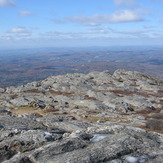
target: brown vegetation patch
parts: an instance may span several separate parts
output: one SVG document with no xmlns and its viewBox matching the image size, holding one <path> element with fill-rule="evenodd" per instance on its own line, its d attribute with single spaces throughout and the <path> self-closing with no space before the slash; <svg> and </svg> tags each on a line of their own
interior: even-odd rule
<svg viewBox="0 0 163 163">
<path fill-rule="evenodd" d="M 135 87 L 140 86 L 135 84 L 131 84 L 128 86 L 132 86 Z"/>
<path fill-rule="evenodd" d="M 88 116 L 86 119 L 91 122 L 94 122 L 101 121 L 99 122 L 104 123 L 108 121 L 112 122 L 123 123 L 131 123 L 132 121 L 125 118 L 115 117 L 101 117 L 103 118 L 99 117 Z"/>
<path fill-rule="evenodd" d="M 114 85 L 113 81 L 111 81 L 107 83 L 105 84 L 109 84 Z"/>
<path fill-rule="evenodd" d="M 126 118 L 118 117 L 104 117 L 104 121 L 106 122 L 107 121 L 113 122 L 124 123 L 131 123 L 132 121 Z"/>
<path fill-rule="evenodd" d="M 136 92 L 124 90 L 110 90 L 110 92 L 112 92 L 116 94 L 117 95 L 122 94 L 120 95 L 133 96 L 134 94 L 139 95 L 146 97 L 149 97 L 149 94 L 142 92 L 138 92 L 134 91 Z"/>
<path fill-rule="evenodd" d="M 86 119 L 91 122 L 96 122 L 101 118 L 99 117 L 87 117 Z"/>
<path fill-rule="evenodd" d="M 135 92 L 135 94 L 140 95 L 144 97 L 148 97 L 153 94 L 149 94 L 142 92 Z"/>
<path fill-rule="evenodd" d="M 16 114 L 17 115 L 22 114 L 26 114 L 37 113 L 39 112 L 32 107 L 26 106 L 22 107 L 18 107 L 20 108 L 13 110 L 15 109 L 11 110 L 12 112 L 12 114 Z"/>
<path fill-rule="evenodd" d="M 144 126 L 148 129 L 149 129 L 153 131 L 157 131 L 158 133 L 158 131 L 163 133 L 163 113 L 157 113 L 152 115 L 147 117 L 148 118 L 146 122 L 146 126 Z"/>
<path fill-rule="evenodd" d="M 70 96 L 74 93 L 70 92 L 72 93 L 68 92 L 55 91 L 51 89 L 50 88 L 49 92 L 54 95 L 61 95 L 66 96 Z"/>
<path fill-rule="evenodd" d="M 152 130 L 156 130 L 161 131 L 163 132 L 163 120 L 157 119 L 150 119 L 148 120 L 147 120 L 146 124 L 146 128 L 148 128 Z"/>
<path fill-rule="evenodd" d="M 85 95 L 84 98 L 86 100 L 98 100 L 94 97 L 91 97 L 87 95 Z"/>
<path fill-rule="evenodd" d="M 163 90 L 158 90 L 157 93 L 154 94 L 154 96 L 159 97 L 163 97 Z"/>
<path fill-rule="evenodd" d="M 41 93 L 43 92 L 37 89 L 33 89 L 24 91 L 22 92 L 26 93 Z"/>
<path fill-rule="evenodd" d="M 142 91 L 147 92 L 154 92 L 156 91 L 145 89 L 141 89 Z"/>
<path fill-rule="evenodd" d="M 87 113 L 89 115 L 95 115 L 101 113 L 99 111 L 93 110 L 88 110 Z"/>
<path fill-rule="evenodd" d="M 45 113 L 49 113 L 49 112 L 53 113 L 59 111 L 59 109 L 52 108 L 50 109 L 51 108 L 47 109 L 38 109 L 28 106 L 22 106 L 24 107 L 20 107 L 17 109 L 12 109 L 11 111 L 13 115 L 29 114 L 35 114 L 44 115 Z"/>
<path fill-rule="evenodd" d="M 55 108 L 50 108 L 48 109 L 44 109 L 42 110 L 44 114 L 45 113 L 56 112 L 60 110 Z"/>
<path fill-rule="evenodd" d="M 154 130 L 146 127 L 147 126 L 136 126 L 138 127 L 145 130 L 152 132 L 155 132 L 163 134 L 163 131 L 158 130 Z"/>
<path fill-rule="evenodd" d="M 160 100 L 160 102 L 155 101 L 151 101 L 151 103 L 155 104 L 159 104 L 163 105 L 163 100 Z"/>
<path fill-rule="evenodd" d="M 131 115 L 131 113 L 127 113 L 126 113 L 123 112 L 118 114 L 122 115 Z"/>
<path fill-rule="evenodd" d="M 122 90 L 110 90 L 110 92 L 112 92 L 118 95 L 119 94 L 124 95 L 131 96 L 135 93 L 134 92 Z"/>
<path fill-rule="evenodd" d="M 131 79 L 128 80 L 132 81 L 137 81 L 137 79 L 133 79 L 135 78 Z"/>
<path fill-rule="evenodd" d="M 118 96 L 123 97 L 123 95 L 129 96 L 138 95 L 145 97 L 149 97 L 151 95 L 153 96 L 157 94 L 149 94 L 148 94 L 144 92 L 138 92 L 134 91 L 136 92 L 131 91 L 116 89 L 118 90 L 93 90 L 96 92 L 100 92 L 105 93 L 110 92 L 114 93 Z"/>
<path fill-rule="evenodd" d="M 142 110 L 136 111 L 135 115 L 136 114 L 140 114 L 146 116 L 151 113 L 159 113 L 161 110 L 161 108 L 157 108 L 154 110 L 151 109 L 151 108 L 147 108 Z"/>
<path fill-rule="evenodd" d="M 157 113 L 152 115 L 151 114 L 150 118 L 158 119 L 162 119 L 163 121 L 163 113 Z"/>
<path fill-rule="evenodd" d="M 157 92 L 163 95 L 163 90 L 158 90 Z"/>
<path fill-rule="evenodd" d="M 16 94 L 10 94 L 9 97 L 13 99 L 17 98 L 19 96 Z"/>
</svg>

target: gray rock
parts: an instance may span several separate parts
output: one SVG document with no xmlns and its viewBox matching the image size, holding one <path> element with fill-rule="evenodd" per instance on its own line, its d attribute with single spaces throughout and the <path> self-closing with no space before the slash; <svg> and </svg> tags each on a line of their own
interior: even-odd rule
<svg viewBox="0 0 163 163">
<path fill-rule="evenodd" d="M 5 89 L 1 88 L 0 89 L 0 93 L 4 93 L 5 91 Z"/>
<path fill-rule="evenodd" d="M 62 137 L 59 135 L 55 134 L 47 132 L 46 132 L 39 130 L 30 130 L 26 131 L 22 131 L 18 134 L 12 135 L 1 142 L 0 143 L 0 151 L 1 155 L 0 156 L 0 160 L 5 160 L 11 158 L 11 157 L 19 152 L 25 152 L 30 151 L 41 146 L 42 145 L 46 144 L 48 142 L 54 141 L 59 139 Z"/>
<path fill-rule="evenodd" d="M 10 109 L 0 109 L 0 115 L 11 115 L 11 113 Z"/>
<path fill-rule="evenodd" d="M 49 128 L 50 128 L 54 127 L 59 129 L 62 130 L 69 132 L 73 132 L 77 130 L 81 131 L 82 130 L 86 129 L 91 126 L 92 126 L 90 123 L 81 121 L 66 121 L 56 122 L 52 121 L 48 120 L 50 121 L 46 121 L 42 123 Z"/>
<path fill-rule="evenodd" d="M 26 118 L 20 118 L 16 116 L 0 116 L 0 125 L 4 127 L 6 129 L 14 129 L 27 130 L 36 129 L 34 130 L 39 129 L 45 129 L 45 126 L 35 120 L 30 119 Z"/>
<path fill-rule="evenodd" d="M 18 97 L 18 98 L 10 100 L 10 103 L 14 105 L 15 106 L 25 106 L 29 105 L 30 101 L 26 98 L 22 97 Z"/>
<path fill-rule="evenodd" d="M 102 162 L 111 163 L 136 163 L 147 162 L 151 163 L 162 162 L 163 158 L 163 138 L 161 133 L 151 132 L 135 127 L 136 126 L 144 126 L 148 117 L 154 112 L 160 112 L 162 105 L 163 81 L 152 77 L 148 75 L 134 71 L 117 70 L 112 74 L 105 72 L 92 72 L 88 74 L 69 74 L 58 76 L 53 76 L 41 81 L 29 83 L 18 87 L 9 87 L 4 89 L 0 89 L 0 120 L 0 162 L 13 163 L 34 163 L 38 162 L 45 163 L 49 162 L 61 163 L 65 162 L 72 163 L 98 163 Z M 29 114 L 27 107 L 22 107 L 27 105 L 34 114 Z M 15 115 L 19 110 L 24 114 Z M 11 110 L 3 109 L 4 108 L 11 108 Z"/>
<path fill-rule="evenodd" d="M 84 163 L 84 162 L 89 163 L 108 162 L 115 159 L 121 161 L 125 160 L 129 162 L 129 160 L 137 159 L 138 160 L 148 160 L 152 162 L 157 157 L 158 160 L 162 159 L 163 157 L 160 153 L 158 155 L 154 157 L 150 157 L 151 151 L 156 151 L 158 152 L 162 150 L 160 144 L 161 143 L 159 139 L 156 135 L 150 134 L 143 131 L 141 131 L 137 132 L 131 129 L 125 129 L 119 133 L 113 135 L 105 138 L 97 142 L 89 143 L 87 142 L 89 141 L 84 141 L 80 138 L 78 137 L 74 138 L 70 138 L 50 144 L 40 148 L 36 149 L 32 154 L 28 155 L 28 157 L 31 161 L 36 162 L 54 162 L 61 163 L 66 162 L 77 163 L 75 162 Z"/>
</svg>

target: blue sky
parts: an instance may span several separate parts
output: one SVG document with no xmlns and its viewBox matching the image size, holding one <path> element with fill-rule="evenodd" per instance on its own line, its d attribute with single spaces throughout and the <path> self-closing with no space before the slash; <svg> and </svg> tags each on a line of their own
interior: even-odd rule
<svg viewBox="0 0 163 163">
<path fill-rule="evenodd" d="M 149 45 L 163 45 L 163 0 L 0 0 L 0 48 L 42 47 L 89 46 L 117 46 L 140 45 L 144 46 Z"/>
</svg>

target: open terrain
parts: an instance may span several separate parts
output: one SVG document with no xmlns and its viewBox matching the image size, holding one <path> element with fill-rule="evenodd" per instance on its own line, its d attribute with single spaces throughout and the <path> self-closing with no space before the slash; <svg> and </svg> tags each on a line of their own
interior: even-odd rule
<svg viewBox="0 0 163 163">
<path fill-rule="evenodd" d="M 127 71 L 118 69 L 114 73 L 104 72 L 99 72 L 95 71 L 87 74 L 77 73 L 54 76 L 49 77 L 43 80 L 31 82 L 21 86 L 1 88 L 0 91 L 0 162 L 9 163 L 92 163 L 150 163 L 161 163 L 163 159 L 163 80 L 155 78 L 147 74 L 135 71 Z"/>
</svg>

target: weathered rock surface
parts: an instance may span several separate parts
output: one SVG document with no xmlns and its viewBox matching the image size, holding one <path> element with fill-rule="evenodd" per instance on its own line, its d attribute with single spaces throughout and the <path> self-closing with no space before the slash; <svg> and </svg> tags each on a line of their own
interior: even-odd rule
<svg viewBox="0 0 163 163">
<path fill-rule="evenodd" d="M 106 162 L 113 162 L 113 160 L 117 162 L 124 162 L 125 159 L 128 163 L 133 161 L 127 161 L 128 160 L 136 160 L 135 163 L 139 161 L 140 162 L 156 162 L 154 161 L 161 162 L 163 159 L 163 141 L 162 136 L 155 133 L 150 133 L 145 131 L 141 129 L 114 124 L 98 124 L 97 127 L 90 127 L 83 131 L 77 131 L 72 133 L 61 139 L 57 139 L 46 141 L 44 137 L 39 135 L 43 134 L 39 131 L 35 131 L 32 136 L 30 130 L 27 137 L 23 137 L 23 134 L 20 134 L 23 139 L 23 144 L 16 142 L 12 142 L 10 138 L 11 143 L 7 143 L 9 151 L 4 152 L 1 147 L 2 156 L 1 161 L 6 156 L 7 162 L 20 162 L 23 160 L 27 160 L 23 162 L 38 162 L 42 163 L 53 162 L 58 163 L 69 162 L 74 163 L 79 162 L 83 163 Z M 92 141 L 94 136 L 96 136 L 96 141 Z M 34 141 L 34 144 L 30 144 L 29 141 Z M 14 143 L 18 145 L 14 149 Z M 6 140 L 0 144 L 5 144 Z M 36 132 L 37 132 L 38 136 L 35 136 Z M 28 144 L 24 142 L 28 140 Z M 39 144 L 42 147 L 38 147 Z M 12 146 L 9 144 L 13 143 Z"/>
<path fill-rule="evenodd" d="M 109 163 L 163 163 L 163 136 L 161 133 L 163 130 L 162 114 L 163 106 L 163 81 L 142 73 L 122 70 L 118 70 L 111 74 L 104 72 L 92 72 L 88 74 L 68 74 L 60 76 L 53 76 L 41 81 L 36 81 L 22 86 L 0 89 L 0 162 L 9 163 L 76 163 L 100 163 L 104 162 Z"/>
</svg>

